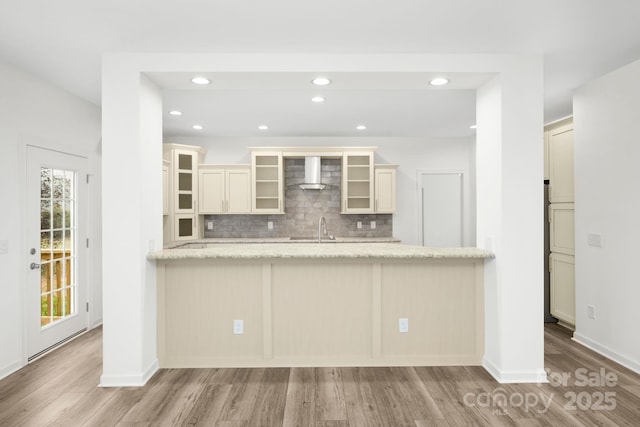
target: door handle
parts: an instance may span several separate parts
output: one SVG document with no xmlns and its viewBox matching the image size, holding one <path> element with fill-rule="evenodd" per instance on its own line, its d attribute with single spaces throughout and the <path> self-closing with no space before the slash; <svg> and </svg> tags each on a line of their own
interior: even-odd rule
<svg viewBox="0 0 640 427">
<path fill-rule="evenodd" d="M 31 270 L 38 269 L 40 268 L 40 264 L 38 264 L 34 262 L 30 264 L 30 268 Z"/>
</svg>

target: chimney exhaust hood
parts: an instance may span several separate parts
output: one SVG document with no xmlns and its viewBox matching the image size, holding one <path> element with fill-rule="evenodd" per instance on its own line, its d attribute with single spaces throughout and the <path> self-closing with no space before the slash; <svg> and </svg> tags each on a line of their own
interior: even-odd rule
<svg viewBox="0 0 640 427">
<path fill-rule="evenodd" d="M 321 183 L 321 158 L 318 156 L 306 156 L 305 159 L 305 179 L 304 183 L 298 186 L 303 190 L 323 190 L 325 187 L 325 185 Z"/>
</svg>

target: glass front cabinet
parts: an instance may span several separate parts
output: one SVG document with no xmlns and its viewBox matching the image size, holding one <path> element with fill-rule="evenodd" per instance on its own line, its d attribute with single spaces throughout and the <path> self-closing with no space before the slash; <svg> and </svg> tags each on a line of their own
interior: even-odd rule
<svg viewBox="0 0 640 427">
<path fill-rule="evenodd" d="M 202 238 L 202 232 L 199 225 L 198 210 L 198 165 L 203 162 L 206 151 L 202 147 L 174 144 L 163 144 L 163 157 L 168 167 L 168 195 L 168 214 L 164 216 L 164 242 Z"/>
<path fill-rule="evenodd" d="M 364 151 L 362 152 L 344 152 L 343 157 L 342 182 L 342 213 L 374 213 L 374 208 L 373 198 L 374 194 L 374 151 Z"/>
<path fill-rule="evenodd" d="M 252 209 L 253 213 L 284 213 L 283 190 L 284 181 L 283 176 L 283 157 L 282 152 L 272 151 L 252 151 L 251 162 L 253 181 L 252 196 Z"/>
</svg>

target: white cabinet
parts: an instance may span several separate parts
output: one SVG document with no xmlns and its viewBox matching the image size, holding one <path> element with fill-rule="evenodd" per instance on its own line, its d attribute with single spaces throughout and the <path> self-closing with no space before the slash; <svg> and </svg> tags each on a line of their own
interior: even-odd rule
<svg viewBox="0 0 640 427">
<path fill-rule="evenodd" d="M 173 216 L 174 220 L 174 227 L 173 240 L 177 241 L 180 240 L 188 240 L 195 239 L 200 237 L 197 229 L 198 223 L 196 214 L 177 214 Z"/>
<path fill-rule="evenodd" d="M 396 175 L 397 165 L 375 165 L 375 181 L 374 185 L 375 191 L 375 200 L 374 207 L 376 213 L 395 213 L 396 209 Z"/>
<path fill-rule="evenodd" d="M 550 304 L 551 314 L 572 329 L 575 325 L 575 260 L 574 256 L 557 253 L 552 253 L 549 260 L 550 270 Z"/>
<path fill-rule="evenodd" d="M 167 214 L 164 223 L 164 238 L 165 242 L 181 240 L 187 240 L 199 238 L 202 234 L 199 225 L 197 201 L 198 195 L 198 166 L 204 159 L 205 150 L 201 147 L 177 144 L 163 144 L 163 166 L 167 166 Z"/>
<path fill-rule="evenodd" d="M 548 130 L 549 182 L 549 199 L 550 203 L 561 203 L 574 202 L 574 178 L 573 123 L 569 123 L 556 127 L 554 127 Z"/>
<path fill-rule="evenodd" d="M 252 212 L 263 214 L 284 213 L 283 190 L 284 181 L 283 176 L 283 158 L 282 151 L 252 151 L 251 164 L 252 180 L 253 184 L 252 189 Z"/>
<path fill-rule="evenodd" d="M 574 203 L 557 203 L 549 205 L 550 239 L 550 248 L 551 252 L 570 255 L 574 255 L 575 251 L 574 232 Z"/>
<path fill-rule="evenodd" d="M 174 213 L 195 213 L 197 209 L 197 180 L 198 152 L 185 149 L 173 149 L 174 191 Z"/>
<path fill-rule="evenodd" d="M 249 165 L 199 165 L 199 214 L 246 214 L 251 213 L 251 174 Z"/>
<path fill-rule="evenodd" d="M 571 118 L 545 128 L 545 173 L 548 172 L 549 186 L 549 239 L 551 255 L 549 268 L 550 274 L 550 302 L 551 314 L 557 318 L 568 327 L 575 327 L 575 306 L 574 261 L 575 248 L 574 215 L 574 174 L 573 123 Z"/>
<path fill-rule="evenodd" d="M 344 152 L 343 157 L 342 184 L 342 214 L 357 213 L 374 213 L 373 201 L 374 191 L 374 152 Z"/>
</svg>

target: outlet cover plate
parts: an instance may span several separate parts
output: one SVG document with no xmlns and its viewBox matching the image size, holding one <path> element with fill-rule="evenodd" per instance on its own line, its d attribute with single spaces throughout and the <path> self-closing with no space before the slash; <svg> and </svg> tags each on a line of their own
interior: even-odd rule
<svg viewBox="0 0 640 427">
<path fill-rule="evenodd" d="M 243 320 L 234 320 L 233 327 L 233 334 L 238 335 L 244 334 L 243 333 Z"/>
<path fill-rule="evenodd" d="M 0 255 L 7 255 L 9 251 L 9 242 L 6 240 L 0 240 Z"/>
<path fill-rule="evenodd" d="M 588 236 L 588 245 L 594 247 L 602 247 L 602 238 L 601 234 L 593 233 L 589 233 Z"/>
<path fill-rule="evenodd" d="M 409 329 L 409 325 L 408 318 L 399 318 L 399 332 L 402 333 L 408 333 Z"/>
</svg>

